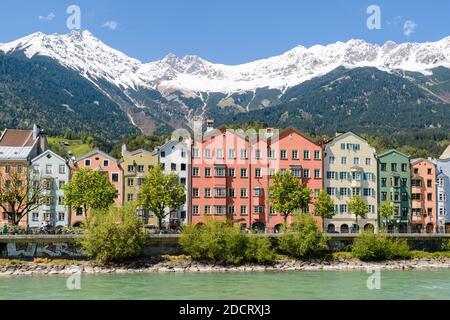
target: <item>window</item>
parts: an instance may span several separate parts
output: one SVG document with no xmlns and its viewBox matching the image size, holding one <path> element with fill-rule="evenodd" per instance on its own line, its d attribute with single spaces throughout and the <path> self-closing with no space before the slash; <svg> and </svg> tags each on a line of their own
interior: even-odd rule
<svg viewBox="0 0 450 320">
<path fill-rule="evenodd" d="M 91 160 L 87 159 L 86 161 L 85 159 L 85 166 L 87 166 L 87 167 L 91 165 Z"/>
<path fill-rule="evenodd" d="M 291 170 L 292 174 L 294 177 L 298 177 L 301 178 L 302 169 L 299 167 L 293 167 Z"/>
<path fill-rule="evenodd" d="M 366 158 L 365 163 L 368 167 L 369 166 L 372 164 L 372 159 L 370 158 Z"/>
<path fill-rule="evenodd" d="M 235 189 L 233 188 L 228 188 L 228 197 L 234 198 L 235 196 Z"/>
<path fill-rule="evenodd" d="M 255 152 L 255 159 L 257 159 L 257 160 L 261 159 L 261 151 L 260 149 L 256 149 Z"/>
<path fill-rule="evenodd" d="M 181 156 L 182 158 L 186 158 L 186 151 L 182 150 L 181 151 Z"/>
<path fill-rule="evenodd" d="M 199 149 L 197 148 L 193 148 L 192 150 L 192 154 L 193 158 L 199 158 Z"/>
<path fill-rule="evenodd" d="M 314 160 L 320 160 L 321 158 L 321 151 L 319 150 L 315 150 L 314 153 Z"/>
<path fill-rule="evenodd" d="M 310 178 L 310 170 L 308 169 L 304 169 L 303 172 L 303 177 L 306 178 Z"/>
<path fill-rule="evenodd" d="M 254 188 L 254 196 L 256 197 L 260 197 L 264 196 L 264 189 L 260 187 L 256 187 L 258 188 Z"/>
<path fill-rule="evenodd" d="M 192 169 L 192 175 L 195 177 L 199 177 L 199 168 L 196 167 Z"/>
<path fill-rule="evenodd" d="M 427 187 L 430 188 L 433 186 L 432 180 L 427 180 Z"/>
<path fill-rule="evenodd" d="M 171 171 L 176 171 L 177 170 L 177 166 L 176 163 L 171 163 Z"/>
<path fill-rule="evenodd" d="M 217 198 L 225 198 L 226 196 L 226 188 L 215 188 L 214 191 L 214 196 Z"/>
<path fill-rule="evenodd" d="M 243 217 L 244 216 L 248 215 L 247 208 L 247 206 L 243 205 L 241 205 L 240 208 L 240 213 Z"/>
<path fill-rule="evenodd" d="M 293 150 L 292 153 L 292 159 L 294 160 L 298 160 L 299 158 L 298 154 L 298 150 Z"/>
<path fill-rule="evenodd" d="M 206 169 L 205 167 L 205 177 L 211 177 L 211 168 L 207 167 Z"/>
<path fill-rule="evenodd" d="M 235 169 L 233 168 L 229 168 L 228 171 L 228 176 L 231 177 L 235 177 Z"/>
<path fill-rule="evenodd" d="M 33 172 L 34 174 L 38 174 L 40 172 L 39 167 L 39 165 L 33 165 Z"/>
<path fill-rule="evenodd" d="M 363 191 L 363 195 L 366 197 L 370 197 L 374 196 L 374 189 L 370 188 L 364 188 Z"/>
<path fill-rule="evenodd" d="M 210 215 L 211 213 L 211 206 L 209 205 L 205 205 L 204 210 L 205 215 Z"/>
<path fill-rule="evenodd" d="M 216 150 L 216 158 L 221 159 L 223 159 L 224 158 L 223 149 L 219 148 L 217 149 Z"/>
<path fill-rule="evenodd" d="M 18 173 L 22 173 L 23 169 L 23 166 L 22 165 L 18 165 L 17 167 L 17 171 Z"/>
<path fill-rule="evenodd" d="M 342 165 L 346 165 L 347 163 L 347 157 L 342 157 L 341 159 L 341 163 Z"/>
<path fill-rule="evenodd" d="M 209 158 L 211 158 L 211 149 L 205 149 L 204 152 L 204 157 L 208 159 Z"/>
<path fill-rule="evenodd" d="M 65 181 L 64 180 L 60 180 L 59 183 L 59 189 L 63 189 L 65 185 Z"/>
<path fill-rule="evenodd" d="M 219 205 L 215 205 L 214 207 L 215 215 L 224 215 L 226 212 L 226 206 Z"/>
<path fill-rule="evenodd" d="M 227 214 L 230 215 L 234 215 L 235 213 L 235 207 L 233 205 L 229 205 L 228 208 Z"/>
<path fill-rule="evenodd" d="M 134 185 L 134 179 L 133 178 L 129 178 L 128 180 L 127 178 L 127 183 L 128 187 L 133 187 Z"/>
<path fill-rule="evenodd" d="M 347 196 L 348 194 L 348 188 L 343 187 L 342 186 L 339 190 L 340 195 L 343 196 Z"/>
<path fill-rule="evenodd" d="M 166 152 L 165 151 L 161 151 L 161 158 L 165 158 L 166 156 Z"/>
<path fill-rule="evenodd" d="M 319 169 L 314 169 L 314 178 L 316 179 L 320 179 L 321 177 L 321 170 Z"/>
<path fill-rule="evenodd" d="M 386 163 L 382 163 L 380 164 L 381 168 L 381 171 L 386 172 L 387 170 L 387 164 Z"/>
<path fill-rule="evenodd" d="M 402 192 L 402 201 L 408 201 L 408 194 L 406 192 Z"/>
<path fill-rule="evenodd" d="M 247 159 L 247 150 L 245 149 L 241 149 L 240 152 L 240 158 L 243 159 Z"/>
<path fill-rule="evenodd" d="M 127 201 L 131 202 L 132 201 L 134 200 L 134 195 L 132 194 L 128 194 L 127 197 Z"/>
<path fill-rule="evenodd" d="M 309 150 L 305 150 L 304 153 L 304 160 L 310 160 L 310 151 Z"/>
<path fill-rule="evenodd" d="M 240 196 L 241 198 L 245 198 L 249 197 L 247 195 L 247 188 L 241 188 L 240 191 Z"/>
<path fill-rule="evenodd" d="M 340 172 L 340 180 L 348 180 L 348 173 L 346 172 Z"/>
<path fill-rule="evenodd" d="M 247 169 L 243 168 L 242 167 L 240 171 L 240 175 L 242 178 L 246 178 L 247 176 Z"/>
<path fill-rule="evenodd" d="M 119 174 L 117 173 L 113 173 L 112 176 L 112 181 L 114 182 L 118 182 L 119 180 Z"/>
<path fill-rule="evenodd" d="M 283 160 L 287 160 L 287 151 L 285 150 L 281 150 L 280 153 L 280 158 Z"/>
<path fill-rule="evenodd" d="M 397 163 L 392 163 L 391 166 L 391 171 L 396 172 L 397 170 Z"/>
<path fill-rule="evenodd" d="M 269 168 L 269 177 L 271 177 L 275 175 L 275 168 Z"/>
<path fill-rule="evenodd" d="M 414 174 L 418 174 L 419 173 L 419 169 L 418 168 L 414 168 Z"/>
<path fill-rule="evenodd" d="M 432 193 L 428 193 L 427 196 L 427 200 L 429 201 L 433 201 L 433 197 Z"/>
<path fill-rule="evenodd" d="M 5 182 L 5 186 L 6 188 L 10 188 L 11 186 L 11 180 L 6 180 Z"/>
<path fill-rule="evenodd" d="M 235 159 L 236 157 L 236 153 L 235 149 L 229 149 L 228 152 L 228 158 L 231 159 Z"/>
<path fill-rule="evenodd" d="M 261 178 L 261 169 L 259 168 L 255 168 L 255 177 L 257 178 Z"/>
<path fill-rule="evenodd" d="M 161 163 L 160 165 L 162 170 L 165 171 L 166 169 L 166 164 L 165 163 Z"/>
<path fill-rule="evenodd" d="M 195 215 L 199 215 L 199 206 L 197 205 L 193 205 L 192 208 L 192 214 Z"/>
<path fill-rule="evenodd" d="M 106 167 L 110 166 L 109 165 L 109 160 L 104 160 L 103 162 L 103 166 Z"/>
<path fill-rule="evenodd" d="M 32 221 L 35 222 L 39 221 L 39 213 L 35 212 L 33 212 L 32 215 Z"/>
<path fill-rule="evenodd" d="M 76 216 L 82 216 L 83 214 L 83 209 L 84 208 L 80 207 L 76 209 Z"/>
<path fill-rule="evenodd" d="M 359 157 L 355 157 L 354 160 L 354 165 L 360 165 L 360 158 Z"/>
<path fill-rule="evenodd" d="M 270 149 L 269 152 L 269 159 L 276 159 L 276 153 L 274 149 Z"/>
<path fill-rule="evenodd" d="M 333 196 L 335 195 L 335 188 L 329 187 L 328 186 L 327 191 L 328 195 Z"/>
<path fill-rule="evenodd" d="M 348 208 L 346 204 L 342 204 L 341 206 L 340 204 L 339 212 L 344 214 L 348 212 Z"/>
<path fill-rule="evenodd" d="M 199 197 L 199 189 L 197 188 L 193 188 L 192 191 L 192 196 L 196 198 L 197 197 Z"/>
<path fill-rule="evenodd" d="M 211 189 L 209 188 L 205 188 L 204 193 L 206 198 L 210 198 L 211 196 Z"/>
<path fill-rule="evenodd" d="M 11 166 L 10 165 L 6 165 L 5 168 L 5 173 L 11 173 Z"/>
<path fill-rule="evenodd" d="M 408 165 L 404 163 L 403 164 L 402 162 L 401 167 L 402 172 L 407 172 Z"/>
<path fill-rule="evenodd" d="M 264 206 L 258 205 L 259 206 L 254 206 L 254 213 L 257 214 L 264 214 Z"/>
<path fill-rule="evenodd" d="M 226 168 L 224 167 L 215 167 L 215 176 L 218 177 L 225 177 L 226 175 Z"/>
<path fill-rule="evenodd" d="M 427 170 L 428 175 L 432 175 L 432 170 L 433 169 L 429 168 Z"/>
<path fill-rule="evenodd" d="M 143 182 L 144 182 L 144 178 L 137 178 L 137 184 L 138 186 L 142 186 Z M 186 184 L 186 178 L 181 178 L 180 181 L 181 184 Z"/>
<path fill-rule="evenodd" d="M 361 189 L 359 188 L 352 188 L 352 195 L 355 196 L 360 196 L 361 194 Z"/>
<path fill-rule="evenodd" d="M 387 187 L 387 178 L 382 178 L 381 181 L 381 187 Z"/>
<path fill-rule="evenodd" d="M 66 165 L 62 164 L 60 164 L 59 167 L 59 174 L 65 174 L 66 172 Z"/>
<path fill-rule="evenodd" d="M 329 159 L 329 164 L 335 164 L 335 157 L 334 156 L 330 156 Z"/>
<path fill-rule="evenodd" d="M 52 165 L 51 164 L 47 164 L 46 167 L 46 174 L 52 174 Z"/>
</svg>

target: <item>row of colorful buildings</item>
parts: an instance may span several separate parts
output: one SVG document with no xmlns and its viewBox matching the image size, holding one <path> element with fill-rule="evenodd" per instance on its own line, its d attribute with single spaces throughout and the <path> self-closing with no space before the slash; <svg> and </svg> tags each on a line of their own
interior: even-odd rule
<svg viewBox="0 0 450 320">
<path fill-rule="evenodd" d="M 283 217 L 273 210 L 269 200 L 269 192 L 273 174 L 279 171 L 289 171 L 312 191 L 312 199 L 308 208 L 298 208 L 305 213 L 312 214 L 317 221 L 322 223 L 321 218 L 314 214 L 314 201 L 323 189 L 332 197 L 335 205 L 335 216 L 323 222 L 327 232 L 334 233 L 353 233 L 359 230 L 385 228 L 392 232 L 416 232 L 439 233 L 450 232 L 450 204 L 447 200 L 450 195 L 450 146 L 439 159 L 412 159 L 403 153 L 393 150 L 380 154 L 361 137 L 351 132 L 336 135 L 333 139 L 317 142 L 291 128 L 280 131 L 272 129 L 245 132 L 226 128 L 213 129 L 210 122 L 206 131 L 171 140 L 154 151 L 143 150 L 129 151 L 123 146 L 121 159 L 116 159 L 103 152 L 97 150 L 79 158 L 65 159 L 48 149 L 45 134 L 35 126 L 33 130 L 5 130 L 0 139 L 0 170 L 6 176 L 13 170 L 19 170 L 30 179 L 37 177 L 45 180 L 48 199 L 41 207 L 28 213 L 26 224 L 30 227 L 38 227 L 44 220 L 56 226 L 77 226 L 85 217 L 81 208 L 71 210 L 63 204 L 63 186 L 77 169 L 88 168 L 104 172 L 119 192 L 116 205 L 138 200 L 141 186 L 149 169 L 160 163 L 167 174 L 177 174 L 186 191 L 186 203 L 170 215 L 185 223 L 199 224 L 210 220 L 233 220 L 244 228 L 250 228 L 273 232 L 280 228 L 283 223 Z M 348 202 L 355 195 L 361 196 L 368 206 L 366 218 L 357 220 L 349 211 Z M 392 203 L 395 208 L 395 216 L 387 221 L 379 216 L 378 211 L 386 203 Z M 143 210 L 138 213 L 147 219 L 149 224 L 157 222 L 151 213 Z M 0 222 L 8 222 L 4 213 Z"/>
</svg>

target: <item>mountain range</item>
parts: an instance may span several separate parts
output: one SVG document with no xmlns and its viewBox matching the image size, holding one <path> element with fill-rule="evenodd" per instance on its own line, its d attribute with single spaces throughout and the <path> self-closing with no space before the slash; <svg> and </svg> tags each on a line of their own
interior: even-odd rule
<svg viewBox="0 0 450 320">
<path fill-rule="evenodd" d="M 36 33 L 0 46 L 0 126 L 26 126 L 36 121 L 53 134 L 61 134 L 68 130 L 98 133 L 108 139 L 116 139 L 139 133 L 162 133 L 174 128 L 187 126 L 195 118 L 212 118 L 219 124 L 262 121 L 272 126 L 284 127 L 290 125 L 317 134 L 349 129 L 384 133 L 401 129 L 410 130 L 440 128 L 450 129 L 450 37 L 434 42 L 397 44 L 390 41 L 381 46 L 358 40 L 309 47 L 298 46 L 281 55 L 244 64 L 231 66 L 211 63 L 197 56 L 178 57 L 170 53 L 159 61 L 144 63 L 108 46 L 87 31 L 74 31 L 64 35 Z"/>
</svg>

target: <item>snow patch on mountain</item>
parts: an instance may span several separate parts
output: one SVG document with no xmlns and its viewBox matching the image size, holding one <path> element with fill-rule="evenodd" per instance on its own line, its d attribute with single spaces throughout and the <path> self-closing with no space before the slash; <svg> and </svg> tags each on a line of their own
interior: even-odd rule
<svg viewBox="0 0 450 320">
<path fill-rule="evenodd" d="M 235 66 L 211 63 L 195 55 L 180 57 L 170 54 L 161 60 L 148 63 L 143 63 L 124 54 L 108 46 L 96 38 L 89 31 L 76 31 L 65 35 L 36 33 L 6 44 L 0 44 L 0 50 L 7 54 L 22 50 L 29 59 L 37 55 L 56 59 L 62 65 L 77 71 L 91 81 L 95 82 L 101 78 L 123 89 L 135 89 L 139 87 L 156 89 L 161 91 L 174 90 L 197 92 L 219 92 L 228 93 L 248 91 L 266 87 L 284 90 L 316 77 L 324 75 L 341 66 L 348 68 L 373 67 L 389 72 L 396 70 L 412 71 L 429 74 L 431 69 L 441 66 L 450 68 L 450 37 L 434 42 L 397 44 L 391 40 L 381 46 L 354 39 L 347 42 L 339 42 L 325 46 L 316 45 L 309 48 L 298 46 L 281 55 Z"/>
</svg>

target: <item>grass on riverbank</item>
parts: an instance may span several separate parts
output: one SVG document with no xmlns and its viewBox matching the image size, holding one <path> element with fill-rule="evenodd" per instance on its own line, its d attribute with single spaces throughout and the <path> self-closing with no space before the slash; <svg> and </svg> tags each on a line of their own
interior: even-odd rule
<svg viewBox="0 0 450 320">
<path fill-rule="evenodd" d="M 416 260 L 424 259 L 428 259 L 437 260 L 445 258 L 450 258 L 450 251 L 429 252 L 423 251 L 419 251 L 415 250 L 417 251 L 411 251 L 410 254 L 410 259 L 418 259 Z M 332 254 L 332 260 L 358 260 L 353 254 L 352 252 L 336 252 Z"/>
</svg>

